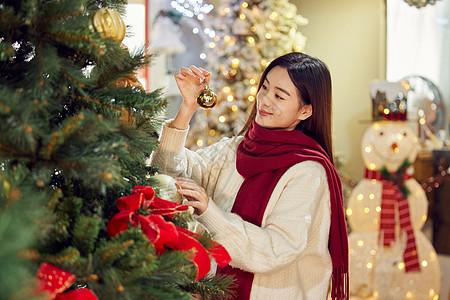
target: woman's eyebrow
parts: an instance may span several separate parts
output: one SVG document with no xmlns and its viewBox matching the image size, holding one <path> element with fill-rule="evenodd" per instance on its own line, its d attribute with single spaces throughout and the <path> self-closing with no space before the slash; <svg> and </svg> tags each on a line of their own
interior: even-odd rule
<svg viewBox="0 0 450 300">
<path fill-rule="evenodd" d="M 283 92 L 289 96 L 291 96 L 289 92 L 284 89 L 277 86 L 275 88 Z M 269 80 L 268 80 L 266 76 L 265 80 L 270 84 Z"/>
</svg>

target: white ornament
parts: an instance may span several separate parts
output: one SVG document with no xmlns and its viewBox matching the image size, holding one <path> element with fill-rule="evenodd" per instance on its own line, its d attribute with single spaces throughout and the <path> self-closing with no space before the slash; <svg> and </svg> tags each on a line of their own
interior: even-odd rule
<svg viewBox="0 0 450 300">
<path fill-rule="evenodd" d="M 163 174 L 157 174 L 151 177 L 151 178 L 155 180 L 157 185 L 156 187 L 159 193 L 159 197 L 166 200 L 179 204 L 183 202 L 183 196 L 177 192 L 178 189 L 176 184 L 176 180 L 170 176 Z"/>
</svg>

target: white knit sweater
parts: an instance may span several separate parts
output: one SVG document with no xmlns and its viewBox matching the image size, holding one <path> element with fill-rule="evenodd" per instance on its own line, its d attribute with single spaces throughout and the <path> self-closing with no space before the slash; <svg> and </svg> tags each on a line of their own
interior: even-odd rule
<svg viewBox="0 0 450 300">
<path fill-rule="evenodd" d="M 196 152 L 188 150 L 184 146 L 188 130 L 179 130 L 168 127 L 170 120 L 163 127 L 159 147 L 152 155 L 152 164 L 158 166 L 162 173 L 175 177 L 183 177 L 192 178 L 205 189 L 211 200 L 206 211 L 196 218 L 206 229 L 214 235 L 214 239 L 226 248 L 232 259 L 231 266 L 255 273 L 250 298 L 260 300 L 318 300 L 327 299 L 332 269 L 331 259 L 328 248 L 330 221 L 330 198 L 326 172 L 320 163 L 311 161 L 302 162 L 290 167 L 280 179 L 270 198 L 260 227 L 244 221 L 237 215 L 230 212 L 243 179 L 236 169 L 236 149 L 243 137 L 227 138 Z"/>
</svg>

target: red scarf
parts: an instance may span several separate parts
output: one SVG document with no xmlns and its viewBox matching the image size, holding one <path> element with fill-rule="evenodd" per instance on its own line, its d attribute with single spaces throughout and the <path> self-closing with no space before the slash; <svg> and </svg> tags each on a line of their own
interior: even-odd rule
<svg viewBox="0 0 450 300">
<path fill-rule="evenodd" d="M 325 151 L 316 141 L 297 130 L 290 131 L 266 129 L 253 122 L 237 150 L 237 171 L 244 177 L 244 181 L 239 190 L 231 212 L 238 214 L 246 221 L 261 227 L 264 212 L 274 188 L 285 171 L 293 165 L 303 161 L 313 160 L 321 163 L 325 169 L 327 174 L 330 193 L 331 213 L 331 224 L 329 242 L 329 249 L 333 266 L 331 299 L 348 299 L 349 294 L 348 279 L 348 240 L 346 224 L 344 216 L 343 200 L 341 182 L 339 176 Z M 217 272 L 235 276 L 237 285 L 236 293 L 239 299 L 249 299 L 254 274 L 240 269 L 227 266 Z"/>
</svg>

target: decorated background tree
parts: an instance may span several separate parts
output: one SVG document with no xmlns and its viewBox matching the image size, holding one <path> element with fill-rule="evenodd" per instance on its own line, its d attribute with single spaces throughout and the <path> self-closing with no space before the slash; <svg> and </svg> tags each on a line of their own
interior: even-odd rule
<svg viewBox="0 0 450 300">
<path fill-rule="evenodd" d="M 186 230 L 190 215 L 186 206 L 158 198 L 161 194 L 151 178 L 155 171 L 146 165 L 146 159 L 157 145 L 158 116 L 166 104 L 159 91 L 147 92 L 142 89 L 134 74 L 139 67 L 148 63 L 144 47 L 131 54 L 121 43 L 126 31 L 120 15 L 124 11 L 124 1 L 71 0 L 67 1 L 29 0 L 0 1 L 0 190 L 0 287 L 2 299 L 113 299 L 190 299 L 192 293 L 227 299 L 229 279 L 207 276 L 210 254 L 221 265 L 230 261 L 225 250 L 206 236 L 198 236 Z"/>
<path fill-rule="evenodd" d="M 306 39 L 300 32 L 300 27 L 309 21 L 297 13 L 297 7 L 287 0 L 278 1 L 270 0 L 254 0 L 252 1 L 221 1 L 219 7 L 212 11 L 204 21 L 206 27 L 216 33 L 208 46 L 210 48 L 206 52 L 207 68 L 212 72 L 211 87 L 218 94 L 219 102 L 214 108 L 206 111 L 198 111 L 188 139 L 189 146 L 194 147 L 210 144 L 224 136 L 229 136 L 237 133 L 242 127 L 247 117 L 249 108 L 255 99 L 259 78 L 268 63 L 275 58 L 283 54 L 294 51 L 302 51 L 305 45 Z"/>
</svg>

